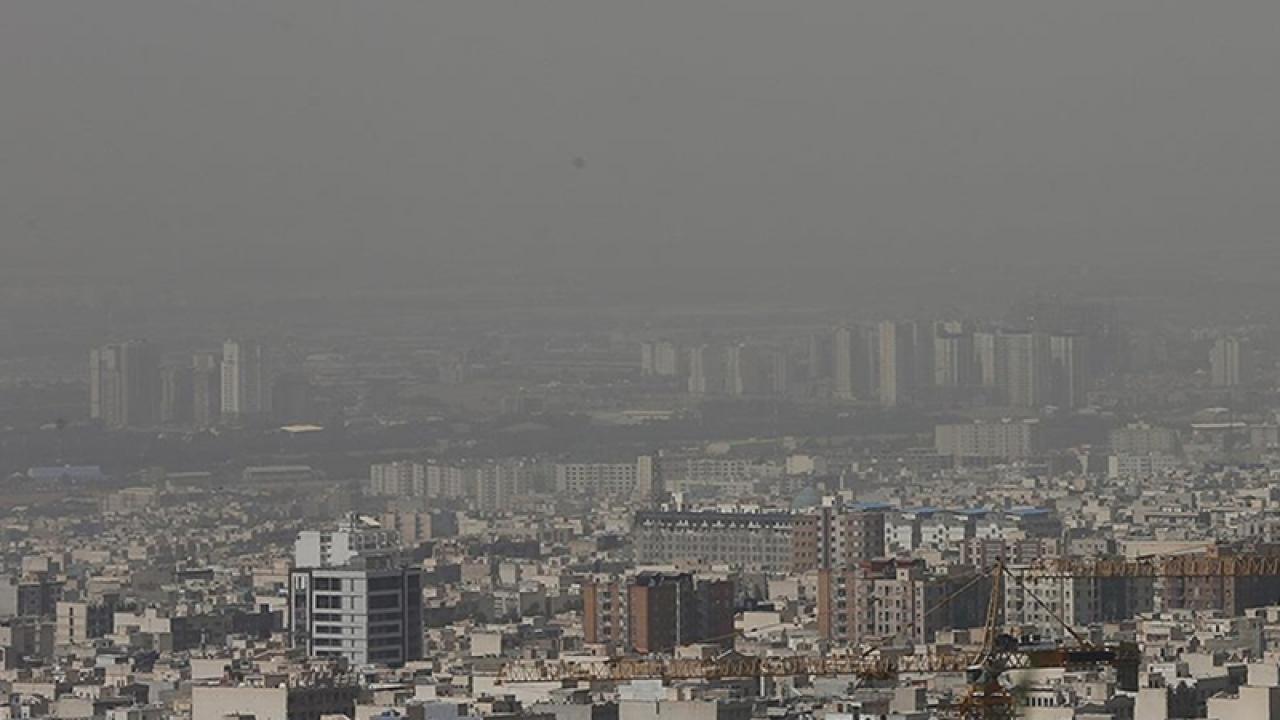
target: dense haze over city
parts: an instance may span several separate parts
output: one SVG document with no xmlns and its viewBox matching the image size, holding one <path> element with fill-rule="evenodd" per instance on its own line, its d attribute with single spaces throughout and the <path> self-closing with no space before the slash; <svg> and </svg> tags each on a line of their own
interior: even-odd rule
<svg viewBox="0 0 1280 720">
<path fill-rule="evenodd" d="M 1280 716 L 1280 207 L 1279 3 L 1172 0 L 910 2 L 335 0 L 7 0 L 0 4 L 0 719 L 205 720 L 970 720 L 1240 720 Z"/>
<path fill-rule="evenodd" d="M 681 273 L 680 288 L 717 269 L 783 272 L 788 293 L 815 293 L 803 278 L 813 273 L 825 283 L 872 281 L 882 273 L 982 272 L 982 267 L 1088 269 L 1138 282 L 1147 271 L 1206 279 L 1221 271 L 1274 270 L 1275 182 L 1280 152 L 1271 132 L 1280 102 L 1269 89 L 1280 55 L 1271 32 L 1280 19 L 1274 2 L 1237 2 L 1227 12 L 1202 2 L 1139 0 L 1122 4 L 976 1 L 943 4 L 812 2 L 801 8 L 760 1 L 636 4 L 419 2 L 353 3 L 123 0 L 85 5 L 16 0 L 5 5 L 0 46 L 6 120 L 0 132 L 6 272 L 87 273 L 181 285 L 246 282 L 261 292 L 284 282 L 326 292 L 530 274 L 540 280 L 573 284 L 578 271 L 597 268 L 630 283 L 637 274 Z M 732 276 L 714 276 L 716 284 L 737 295 Z"/>
</svg>

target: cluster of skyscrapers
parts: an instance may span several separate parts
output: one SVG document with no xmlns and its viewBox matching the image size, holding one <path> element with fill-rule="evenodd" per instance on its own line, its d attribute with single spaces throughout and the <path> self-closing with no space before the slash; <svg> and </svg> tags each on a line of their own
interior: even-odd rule
<svg viewBox="0 0 1280 720">
<path fill-rule="evenodd" d="M 224 341 L 221 352 L 200 352 L 182 360 L 166 362 L 160 346 L 144 339 L 95 347 L 90 353 L 90 417 L 111 428 L 186 427 L 207 428 L 226 422 L 236 422 L 271 412 L 273 389 L 278 394 L 287 390 L 288 378 L 271 378 L 266 348 L 259 343 L 237 340 Z M 273 387 L 273 379 L 280 387 Z"/>
<path fill-rule="evenodd" d="M 682 349 L 671 339 L 642 342 L 641 367 L 643 376 L 685 380 L 687 392 L 696 395 L 801 395 L 845 401 L 875 402 L 884 407 L 933 406 L 970 402 L 1028 408 L 1051 406 L 1074 408 L 1084 406 L 1095 378 L 1113 366 L 1116 360 L 1116 332 L 1113 312 L 1089 310 L 1059 311 L 1025 315 L 1012 322 L 985 325 L 956 321 L 884 321 L 869 325 L 844 325 L 808 336 L 805 347 L 791 339 L 758 342 L 698 343 Z"/>
</svg>

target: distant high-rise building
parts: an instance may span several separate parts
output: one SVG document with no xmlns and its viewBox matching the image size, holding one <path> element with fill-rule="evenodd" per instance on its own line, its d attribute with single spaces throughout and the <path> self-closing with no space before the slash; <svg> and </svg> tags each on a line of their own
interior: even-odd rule
<svg viewBox="0 0 1280 720">
<path fill-rule="evenodd" d="M 1048 404 L 1050 398 L 1051 382 L 1051 361 L 1049 337 L 1041 333 L 1029 331 L 1002 333 L 997 336 L 997 354 L 998 384 L 1006 402 L 1010 407 L 1035 408 Z"/>
<path fill-rule="evenodd" d="M 663 377 L 676 377 L 679 373 L 679 349 L 671 340 L 658 340 L 641 342 L 641 372 L 642 376 Z"/>
<path fill-rule="evenodd" d="M 726 347 L 724 356 L 725 378 L 725 392 L 730 395 L 741 396 L 745 394 L 747 389 L 746 369 L 747 360 L 744 356 L 744 346 L 740 344 L 733 344 Z"/>
<path fill-rule="evenodd" d="M 1212 349 L 1210 355 L 1211 385 L 1215 387 L 1235 387 L 1249 382 L 1249 370 L 1247 352 L 1247 345 L 1237 337 L 1225 337 L 1217 340 Z"/>
<path fill-rule="evenodd" d="M 194 355 L 192 361 L 192 424 L 198 428 L 207 428 L 215 426 L 221 420 L 221 355 L 207 352 Z"/>
<path fill-rule="evenodd" d="M 688 393 L 696 395 L 716 394 L 725 391 L 725 365 L 723 361 L 723 356 L 717 356 L 713 348 L 707 345 L 701 345 L 690 348 L 688 355 Z"/>
<path fill-rule="evenodd" d="M 222 412 L 224 417 L 233 419 L 259 415 L 270 410 L 270 398 L 267 381 L 267 354 L 265 348 L 256 342 L 229 340 L 224 343 L 221 371 Z"/>
<path fill-rule="evenodd" d="M 708 392 L 707 351 L 706 346 L 700 346 L 689 349 L 687 389 L 690 394 L 697 395 L 704 395 Z"/>
<path fill-rule="evenodd" d="M 157 424 L 160 414 L 160 350 L 155 344 L 145 341 L 131 341 L 126 343 L 106 345 L 92 350 L 90 354 L 90 416 L 113 428 L 144 427 Z"/>
<path fill-rule="evenodd" d="M 894 407 L 910 404 L 914 398 L 916 374 L 915 365 L 915 323 L 884 321 L 878 325 L 878 395 L 880 403 L 883 407 Z"/>
<path fill-rule="evenodd" d="M 808 346 L 808 378 L 812 383 L 827 379 L 831 376 L 831 363 L 833 354 L 831 345 L 833 336 L 822 333 L 816 333 L 810 336 Z"/>
<path fill-rule="evenodd" d="M 679 349 L 674 342 L 667 340 L 661 340 L 655 343 L 653 366 L 655 375 L 661 377 L 675 377 L 680 373 Z"/>
<path fill-rule="evenodd" d="M 371 464 L 369 483 L 367 490 L 368 494 L 379 497 L 396 497 L 403 498 L 425 495 L 425 466 L 411 461 L 395 461 L 389 463 Z"/>
<path fill-rule="evenodd" d="M 977 384 L 985 388 L 995 388 L 998 382 L 997 335 L 992 332 L 976 332 L 973 336 L 974 366 L 974 374 Z"/>
<path fill-rule="evenodd" d="M 642 505 L 646 505 L 657 502 L 664 498 L 667 492 L 661 454 L 656 454 L 638 457 L 636 465 L 636 477 L 632 500 Z"/>
<path fill-rule="evenodd" d="M 853 331 L 848 327 L 841 327 L 836 329 L 833 335 L 832 378 L 833 376 L 832 391 L 835 398 L 842 400 L 853 400 L 855 395 L 854 384 L 854 352 L 855 348 Z"/>
<path fill-rule="evenodd" d="M 786 395 L 790 390 L 790 359 L 786 347 L 779 347 L 772 350 L 770 356 L 770 363 L 769 382 L 772 393 L 776 395 Z"/>
<path fill-rule="evenodd" d="M 933 384 L 939 387 L 964 387 L 974 384 L 974 362 L 975 354 L 972 336 L 962 331 L 953 331 L 940 326 L 933 343 Z"/>
<path fill-rule="evenodd" d="M 1086 403 L 1090 382 L 1088 344 L 1085 336 L 1073 334 L 1069 335 L 1055 335 L 1050 338 L 1050 351 L 1052 366 L 1052 402 L 1060 407 L 1072 409 L 1083 407 Z"/>
<path fill-rule="evenodd" d="M 1101 376 L 1116 369 L 1120 360 L 1123 340 L 1117 307 L 1111 305 L 1083 302 L 1069 302 L 1061 299 L 1038 297 L 1016 303 L 1010 310 L 1007 320 L 1010 326 L 1050 335 L 1082 335 L 1087 341 L 1086 351 L 1087 365 L 1092 376 Z"/>
<path fill-rule="evenodd" d="M 191 367 L 184 365 L 167 365 L 161 369 L 160 406 L 160 422 L 166 425 L 186 425 L 192 421 L 193 401 L 193 372 Z"/>
<path fill-rule="evenodd" d="M 935 366 L 934 355 L 935 351 L 934 347 L 936 332 L 932 323 L 914 322 L 909 324 L 911 329 L 912 365 L 913 372 L 912 383 L 914 390 L 912 394 L 912 400 L 918 399 L 924 390 L 934 385 Z"/>
</svg>

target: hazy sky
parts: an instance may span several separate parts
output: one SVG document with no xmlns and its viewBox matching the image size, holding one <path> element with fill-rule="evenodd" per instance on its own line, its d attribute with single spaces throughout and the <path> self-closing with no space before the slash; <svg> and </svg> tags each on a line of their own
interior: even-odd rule
<svg viewBox="0 0 1280 720">
<path fill-rule="evenodd" d="M 1092 251 L 1199 260 L 1242 252 L 1277 258 L 1280 172 L 1280 3 L 1270 0 L 1215 3 L 1202 0 L 829 0 L 520 0 L 4 0 L 0 5 L 0 248 L 9 266 L 60 261 L 77 270 L 124 265 L 230 268 L 292 260 L 317 268 L 347 261 L 370 267 L 438 273 L 465 259 L 510 258 L 512 268 L 567 263 L 658 268 L 686 262 L 857 268 L 876 263 L 959 258 L 1068 259 Z"/>
</svg>

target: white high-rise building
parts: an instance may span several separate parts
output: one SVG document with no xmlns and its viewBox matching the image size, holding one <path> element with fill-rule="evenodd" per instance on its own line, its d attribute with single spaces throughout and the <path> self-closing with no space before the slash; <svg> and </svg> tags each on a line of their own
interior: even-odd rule
<svg viewBox="0 0 1280 720">
<path fill-rule="evenodd" d="M 270 410 L 268 386 L 267 353 L 263 346 L 253 342 L 229 340 L 224 343 L 221 370 L 222 413 L 225 417 L 237 418 L 262 414 Z"/>
<path fill-rule="evenodd" d="M 370 495 L 382 497 L 410 497 L 424 495 L 426 476 L 425 466 L 411 461 L 397 461 L 371 465 L 368 491 Z"/>
<path fill-rule="evenodd" d="M 640 348 L 641 353 L 640 367 L 642 376 L 651 376 L 655 374 L 654 364 L 655 350 L 655 343 L 648 341 L 642 341 Z"/>
<path fill-rule="evenodd" d="M 997 337 L 997 351 L 998 381 L 1006 402 L 1010 407 L 1035 408 L 1045 405 L 1050 401 L 1051 379 L 1051 362 L 1049 337 L 1041 333 L 1028 331 L 1024 332 L 1001 333 Z"/>
<path fill-rule="evenodd" d="M 913 400 L 916 376 L 915 357 L 915 339 L 916 335 L 914 323 L 884 321 L 878 325 L 878 393 L 880 404 L 884 407 L 894 407 L 910 404 Z"/>
<path fill-rule="evenodd" d="M 1052 365 L 1053 402 L 1060 407 L 1073 409 L 1082 407 L 1086 404 L 1089 381 L 1088 364 L 1089 360 L 1084 335 L 1055 335 L 1050 338 L 1050 350 Z"/>
<path fill-rule="evenodd" d="M 975 355 L 972 336 L 962 332 L 954 332 L 939 327 L 938 335 L 934 338 L 933 359 L 934 385 L 941 387 L 964 387 L 973 383 L 973 363 Z"/>
<path fill-rule="evenodd" d="M 725 392 L 730 395 L 740 396 L 746 393 L 746 382 L 744 372 L 744 347 L 740 344 L 733 344 L 726 347 L 724 353 L 725 381 Z"/>
<path fill-rule="evenodd" d="M 680 364 L 678 347 L 670 340 L 661 340 L 654 344 L 653 353 L 653 368 L 654 374 L 660 377 L 673 377 L 678 376 Z"/>
<path fill-rule="evenodd" d="M 1246 345 L 1238 338 L 1234 337 L 1226 337 L 1216 340 L 1210 355 L 1211 383 L 1213 387 L 1233 387 L 1247 383 Z"/>
<path fill-rule="evenodd" d="M 976 332 L 973 336 L 973 354 L 974 373 L 977 383 L 985 388 L 994 388 L 998 385 L 997 336 L 994 332 Z"/>
<path fill-rule="evenodd" d="M 771 391 L 776 395 L 786 395 L 790 388 L 790 361 L 786 348 L 774 348 L 770 355 L 770 369 L 769 378 Z"/>
<path fill-rule="evenodd" d="M 422 570 L 404 562 L 393 552 L 361 552 L 342 565 L 310 566 L 299 563 L 290 574 L 292 644 L 314 658 L 344 658 L 354 666 L 373 664 L 397 667 L 423 656 Z"/>
<path fill-rule="evenodd" d="M 688 393 L 695 395 L 715 394 L 724 390 L 724 368 L 723 363 L 719 363 L 714 359 L 712 349 L 705 345 L 690 348 L 688 366 Z"/>
</svg>

